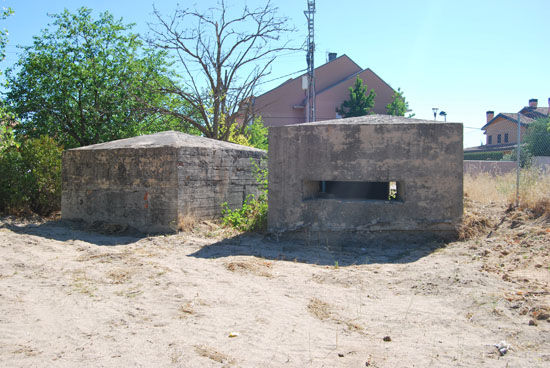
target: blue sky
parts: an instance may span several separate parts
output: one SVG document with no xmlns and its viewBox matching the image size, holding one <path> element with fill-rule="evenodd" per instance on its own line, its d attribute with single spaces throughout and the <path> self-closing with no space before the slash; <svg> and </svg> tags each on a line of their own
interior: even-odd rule
<svg viewBox="0 0 550 368">
<path fill-rule="evenodd" d="M 550 74 L 548 70 L 550 51 L 548 46 L 550 1 L 544 0 L 519 1 L 515 0 L 465 0 L 461 1 L 431 0 L 404 1 L 317 0 L 315 32 L 316 44 L 316 67 L 325 62 L 328 51 L 348 55 L 363 68 L 370 68 L 395 89 L 401 87 L 417 118 L 433 119 L 432 106 L 448 112 L 448 121 L 462 122 L 467 127 L 480 128 L 485 122 L 485 111 L 516 112 L 532 98 L 538 98 L 540 106 L 546 106 L 550 93 Z M 147 22 L 152 22 L 152 0 L 33 0 L 0 0 L 0 4 L 12 7 L 16 13 L 0 26 L 9 30 L 10 36 L 6 59 L 0 66 L 5 69 L 17 60 L 17 45 L 31 45 L 33 35 L 39 35 L 50 21 L 47 13 L 59 13 L 65 8 L 73 11 L 83 5 L 98 11 L 107 10 L 128 23 L 136 23 L 134 31 L 143 34 L 147 33 Z M 289 17 L 298 30 L 293 37 L 299 47 L 306 38 L 306 22 L 303 12 L 307 7 L 307 0 L 274 0 L 281 14 Z M 270 79 L 306 68 L 305 53 L 296 52 L 282 57 L 274 67 Z M 484 136 L 479 129 L 464 129 L 465 146 L 479 145 Z M 156 6 L 164 13 L 170 13 L 176 6 L 176 1 L 155 1 Z M 252 6 L 264 3 L 259 0 L 225 0 L 238 7 L 246 3 Z M 181 0 L 183 6 L 210 2 L 214 0 L 191 1 Z M 281 83 L 283 79 L 262 85 L 265 91 Z"/>
</svg>

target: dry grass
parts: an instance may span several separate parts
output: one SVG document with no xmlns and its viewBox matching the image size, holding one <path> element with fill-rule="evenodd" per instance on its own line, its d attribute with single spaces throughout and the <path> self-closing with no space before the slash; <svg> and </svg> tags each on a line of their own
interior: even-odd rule
<svg viewBox="0 0 550 368">
<path fill-rule="evenodd" d="M 509 199 L 515 195 L 515 184 L 516 182 L 515 175 L 511 174 L 507 174 L 498 176 L 493 176 L 486 173 L 481 173 L 475 176 L 468 174 L 464 175 L 464 197 L 483 204 L 487 204 L 491 202 L 504 205 L 508 203 Z"/>
<path fill-rule="evenodd" d="M 536 217 L 545 216 L 550 219 L 550 174 L 542 174 L 535 170 L 523 170 L 520 179 L 520 196 L 519 207 L 531 213 Z"/>
<path fill-rule="evenodd" d="M 309 313 L 310 313 L 317 318 L 321 320 L 325 320 L 329 318 L 331 316 L 332 310 L 331 306 L 327 303 L 317 298 L 312 298 L 309 303 L 307 307 Z"/>
<path fill-rule="evenodd" d="M 484 173 L 475 176 L 469 175 L 464 175 L 464 196 L 470 199 L 483 204 L 493 203 L 511 206 L 515 206 L 516 192 L 516 173 L 494 176 Z M 550 218 L 550 175 L 541 173 L 535 169 L 526 169 L 521 171 L 520 178 L 519 205 L 520 209 L 530 213 L 535 217 L 545 216 Z"/>
<path fill-rule="evenodd" d="M 345 325 L 349 331 L 353 331 L 355 332 L 362 333 L 363 327 L 353 319 L 349 319 L 345 318 L 335 311 L 334 307 L 328 303 L 314 297 L 315 298 L 311 298 L 307 307 L 309 313 L 315 317 L 322 321 L 328 320 L 336 323 Z"/>
<path fill-rule="evenodd" d="M 467 197 L 465 200 L 465 208 L 462 222 L 458 228 L 458 235 L 460 240 L 465 240 L 474 238 L 485 235 L 492 229 L 494 228 L 496 224 L 494 220 L 487 215 L 487 213 L 483 213 L 483 209 L 476 208 Z"/>
<path fill-rule="evenodd" d="M 195 314 L 195 311 L 191 302 L 188 302 L 184 304 L 179 308 L 179 318 L 181 318 L 183 319 L 187 317 Z"/>
<path fill-rule="evenodd" d="M 179 216 L 178 218 L 177 227 L 176 231 L 190 232 L 194 229 L 197 223 L 197 221 L 195 217 L 191 215 L 186 215 L 184 216 Z"/>
<path fill-rule="evenodd" d="M 73 272 L 73 277 L 71 285 L 72 289 L 69 293 L 75 292 L 92 297 L 96 295 L 94 293 L 98 290 L 96 282 L 92 279 L 88 277 L 85 270 L 77 270 Z"/>
<path fill-rule="evenodd" d="M 269 261 L 257 259 L 253 259 L 247 260 L 230 262 L 225 264 L 226 269 L 233 272 L 246 273 L 250 273 L 258 276 L 267 277 L 273 277 L 270 271 L 273 265 L 273 263 Z"/>
<path fill-rule="evenodd" d="M 94 262 L 107 263 L 111 263 L 115 261 L 120 261 L 125 259 L 131 254 L 127 251 L 125 252 L 121 252 L 115 253 L 117 252 L 93 253 L 88 253 L 78 257 L 77 260 L 79 262 Z"/>
<path fill-rule="evenodd" d="M 219 352 L 213 348 L 208 346 L 202 345 L 196 345 L 195 348 L 195 352 L 199 355 L 210 359 L 219 363 L 235 364 L 234 359 L 225 354 Z"/>
<path fill-rule="evenodd" d="M 112 284 L 121 284 L 126 282 L 130 280 L 131 276 L 131 272 L 130 271 L 126 269 L 125 269 L 120 268 L 109 271 L 106 276 L 109 280 L 110 278 Z"/>
</svg>

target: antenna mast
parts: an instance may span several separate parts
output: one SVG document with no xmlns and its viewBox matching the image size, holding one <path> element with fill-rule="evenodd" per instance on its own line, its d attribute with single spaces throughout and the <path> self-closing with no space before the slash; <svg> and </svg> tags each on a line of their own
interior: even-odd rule
<svg viewBox="0 0 550 368">
<path fill-rule="evenodd" d="M 315 48 L 314 37 L 314 24 L 315 4 L 315 0 L 307 0 L 308 10 L 303 12 L 307 19 L 308 27 L 307 50 L 307 57 L 306 55 L 307 65 L 308 84 L 306 105 L 307 111 L 307 122 L 312 122 L 316 121 L 316 107 L 315 84 L 315 78 L 314 55 Z"/>
</svg>

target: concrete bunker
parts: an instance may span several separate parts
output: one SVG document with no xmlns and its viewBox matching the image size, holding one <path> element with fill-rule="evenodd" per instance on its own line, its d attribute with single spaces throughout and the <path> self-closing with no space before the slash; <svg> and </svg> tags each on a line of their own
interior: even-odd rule
<svg viewBox="0 0 550 368">
<path fill-rule="evenodd" d="M 270 146 L 269 159 L 269 204 L 268 227 L 271 232 L 300 236 L 313 232 L 323 232 L 348 238 L 347 234 L 359 237 L 378 232 L 399 233 L 454 234 L 462 218 L 463 206 L 463 162 L 462 123 L 443 123 L 383 115 L 370 115 L 362 117 L 283 126 L 270 128 L 269 137 Z"/>
<path fill-rule="evenodd" d="M 231 208 L 240 207 L 248 194 L 258 195 L 261 188 L 255 177 L 255 165 L 261 165 L 261 160 L 266 157 L 266 152 L 258 149 L 172 131 L 109 142 L 68 150 L 63 153 L 62 185 L 62 219 L 83 220 L 90 223 L 97 221 L 128 225 L 142 232 L 174 232 L 180 219 L 190 216 L 197 218 L 215 218 L 221 216 L 221 206 L 226 201 Z"/>
</svg>

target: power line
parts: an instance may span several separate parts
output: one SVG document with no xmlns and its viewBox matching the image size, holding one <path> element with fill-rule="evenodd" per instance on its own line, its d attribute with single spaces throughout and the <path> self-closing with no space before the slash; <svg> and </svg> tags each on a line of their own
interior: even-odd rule
<svg viewBox="0 0 550 368">
<path fill-rule="evenodd" d="M 302 73 L 306 71 L 307 71 L 307 69 L 303 69 L 303 70 L 296 71 L 279 77 L 266 81 L 261 82 L 256 84 L 256 85 L 260 85 L 275 81 L 281 79 L 298 73 Z"/>
</svg>

